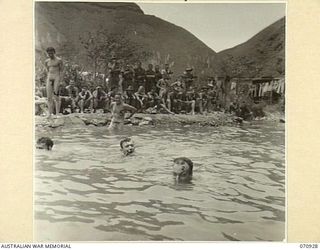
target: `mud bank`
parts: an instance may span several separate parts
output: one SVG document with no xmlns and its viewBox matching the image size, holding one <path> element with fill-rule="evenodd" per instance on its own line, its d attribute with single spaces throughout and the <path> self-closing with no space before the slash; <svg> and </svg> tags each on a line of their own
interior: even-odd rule
<svg viewBox="0 0 320 250">
<path fill-rule="evenodd" d="M 125 119 L 125 125 L 130 126 L 143 126 L 150 125 L 154 126 L 165 125 L 177 125 L 184 126 L 188 125 L 193 126 L 214 126 L 235 125 L 239 123 L 234 115 L 227 114 L 220 112 L 206 115 L 176 115 L 156 114 L 152 115 L 148 114 L 136 114 L 130 119 Z M 65 126 L 106 126 L 110 123 L 111 119 L 111 114 L 77 114 L 61 115 L 63 116 L 48 119 L 48 118 L 40 116 L 35 116 L 35 127 L 44 127 L 55 128 Z"/>
<path fill-rule="evenodd" d="M 236 116 L 222 112 L 217 112 L 204 115 L 186 115 L 180 114 L 176 115 L 158 114 L 136 114 L 130 119 L 125 119 L 125 126 L 163 126 L 167 125 L 186 126 L 201 126 L 205 127 L 230 126 L 236 126 L 242 123 L 249 123 Z M 35 116 L 35 124 L 36 128 L 55 128 L 69 126 L 96 126 L 100 127 L 104 126 L 108 126 L 111 120 L 111 113 L 103 114 L 104 113 L 96 114 L 75 114 L 63 115 L 49 119 L 45 117 L 39 116 Z M 267 113 L 265 117 L 260 118 L 256 118 L 256 120 L 266 120 L 278 122 L 284 122 L 284 114 L 278 113 Z"/>
</svg>

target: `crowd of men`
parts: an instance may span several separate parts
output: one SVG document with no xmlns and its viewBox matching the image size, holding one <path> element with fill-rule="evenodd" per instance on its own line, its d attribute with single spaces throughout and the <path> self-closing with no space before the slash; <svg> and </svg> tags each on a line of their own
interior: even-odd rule
<svg viewBox="0 0 320 250">
<path fill-rule="evenodd" d="M 192 67 L 187 67 L 183 73 L 176 78 L 173 78 L 173 73 L 168 63 L 161 69 L 159 65 L 148 64 L 147 70 L 143 68 L 141 62 L 138 61 L 134 67 L 128 64 L 123 67 L 121 67 L 117 58 L 113 56 L 108 66 L 109 70 L 105 84 L 100 84 L 97 86 L 82 81 L 81 86 L 76 79 L 61 80 L 57 75 L 58 70 L 62 71 L 62 62 L 54 57 L 46 63 L 52 65 L 46 65 L 48 73 L 46 87 L 36 86 L 36 97 L 44 97 L 51 98 L 47 95 L 53 95 L 52 101 L 55 105 L 48 105 L 49 112 L 53 113 L 88 112 L 96 112 L 99 108 L 106 112 L 110 111 L 110 105 L 114 100 L 115 95 L 119 94 L 125 103 L 136 108 L 138 112 L 175 114 L 184 113 L 194 114 L 219 110 L 220 106 L 218 100 L 220 91 L 213 77 L 208 77 L 207 82 L 196 88 L 195 80 L 198 77 L 194 76 Z M 52 49 L 47 51 L 50 58 L 50 53 L 56 53 Z M 35 111 L 41 113 L 41 108 Z"/>
</svg>

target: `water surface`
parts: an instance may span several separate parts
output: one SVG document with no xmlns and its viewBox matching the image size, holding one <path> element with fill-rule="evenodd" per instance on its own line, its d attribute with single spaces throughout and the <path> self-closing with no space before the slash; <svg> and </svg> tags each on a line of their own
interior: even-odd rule
<svg viewBox="0 0 320 250">
<path fill-rule="evenodd" d="M 105 127 L 80 127 L 56 129 L 50 132 L 38 131 L 37 136 L 48 135 L 56 142 L 52 151 L 37 150 L 35 168 L 35 239 L 46 241 L 129 241 L 133 240 L 152 241 L 186 240 L 191 241 L 261 240 L 282 241 L 285 236 L 285 168 L 284 125 L 273 122 L 259 122 L 241 127 L 198 128 L 194 127 L 159 128 L 151 127 L 125 127 L 124 131 L 118 134 L 109 134 Z M 194 163 L 194 178 L 190 184 L 175 184 L 171 174 L 172 158 L 183 156 L 191 158 Z M 134 139 L 137 151 L 134 156 L 123 157 L 119 149 L 119 141 L 129 134 Z"/>
</svg>

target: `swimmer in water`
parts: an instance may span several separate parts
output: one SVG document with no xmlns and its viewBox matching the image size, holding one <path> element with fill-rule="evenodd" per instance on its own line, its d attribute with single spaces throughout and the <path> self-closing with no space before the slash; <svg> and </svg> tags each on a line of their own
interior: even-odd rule
<svg viewBox="0 0 320 250">
<path fill-rule="evenodd" d="M 189 158 L 183 157 L 178 157 L 180 158 L 175 158 L 173 162 L 174 162 L 173 169 L 173 174 L 175 178 L 176 181 L 189 181 L 192 179 L 193 169 L 193 163 Z"/>
<path fill-rule="evenodd" d="M 38 139 L 36 144 L 36 148 L 41 149 L 45 149 L 50 150 L 52 149 L 54 144 L 52 140 L 48 137 L 42 137 Z"/>
<path fill-rule="evenodd" d="M 63 67 L 63 63 L 61 59 L 55 55 L 55 50 L 53 47 L 49 47 L 46 51 L 49 57 L 45 62 L 45 66 L 47 71 L 47 82 L 46 87 L 48 102 L 48 118 L 50 117 L 53 112 L 53 103 L 55 103 L 55 107 L 56 115 L 58 115 L 60 111 L 60 104 L 59 91 L 60 81 L 62 78 Z"/>
<path fill-rule="evenodd" d="M 127 117 L 127 119 L 131 118 L 137 110 L 135 107 L 129 105 L 124 103 L 120 94 L 116 94 L 114 98 L 114 102 L 111 103 L 111 107 L 112 117 L 111 122 L 109 126 L 109 129 L 122 129 L 124 122 L 125 117 L 125 113 L 126 111 L 130 111 L 131 113 L 129 117 Z"/>
<path fill-rule="evenodd" d="M 130 154 L 134 153 L 135 149 L 134 143 L 132 139 L 127 137 L 127 138 L 122 139 L 120 142 L 121 151 L 122 151 L 125 156 L 132 155 Z"/>
</svg>

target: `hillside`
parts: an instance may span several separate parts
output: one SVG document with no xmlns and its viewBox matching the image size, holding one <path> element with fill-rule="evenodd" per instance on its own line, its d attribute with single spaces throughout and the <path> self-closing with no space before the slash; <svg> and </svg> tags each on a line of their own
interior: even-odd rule
<svg viewBox="0 0 320 250">
<path fill-rule="evenodd" d="M 285 18 L 282 18 L 269 26 L 244 43 L 230 49 L 228 49 L 218 53 L 221 62 L 221 66 L 226 73 L 231 76 L 248 77 L 275 76 L 285 75 Z"/>
<path fill-rule="evenodd" d="M 93 32 L 100 29 L 106 29 L 111 32 L 119 33 L 125 35 L 130 41 L 141 44 L 144 50 L 153 54 L 145 64 L 149 62 L 156 64 L 163 64 L 166 62 L 173 64 L 172 68 L 175 73 L 181 74 L 187 65 L 195 68 L 195 73 L 200 74 L 199 69 L 206 68 L 205 72 L 211 74 L 216 73 L 220 74 L 219 67 L 211 67 L 215 63 L 217 54 L 211 49 L 189 32 L 182 28 L 173 24 L 151 15 L 145 15 L 141 9 L 134 3 L 97 3 L 35 2 L 35 42 L 37 59 L 44 55 L 45 47 L 52 46 L 57 48 L 57 53 L 64 58 L 70 59 L 85 65 L 87 69 L 92 68 L 86 57 L 84 49 L 80 42 L 79 36 L 85 36 L 89 31 Z"/>
</svg>

